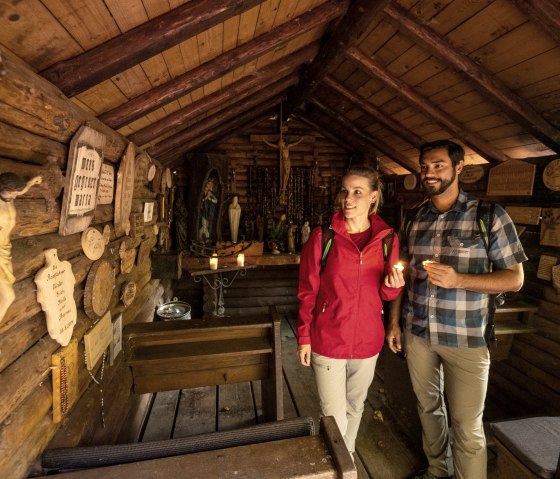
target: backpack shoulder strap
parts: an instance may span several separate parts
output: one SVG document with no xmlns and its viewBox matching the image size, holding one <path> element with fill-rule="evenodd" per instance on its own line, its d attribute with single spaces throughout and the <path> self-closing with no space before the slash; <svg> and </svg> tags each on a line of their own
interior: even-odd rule
<svg viewBox="0 0 560 479">
<path fill-rule="evenodd" d="M 386 236 L 382 238 L 382 245 L 383 251 L 384 265 L 386 266 L 388 262 L 390 254 L 391 253 L 394 239 L 394 232 L 390 232 Z"/>
<path fill-rule="evenodd" d="M 320 263 L 320 274 L 322 273 L 326 265 L 326 261 L 331 250 L 334 239 L 334 230 L 332 229 L 330 224 L 323 224 L 322 227 L 322 239 L 321 237 L 322 253 Z"/>
<path fill-rule="evenodd" d="M 495 203 L 487 202 L 480 200 L 477 205 L 476 220 L 477 227 L 481 235 L 487 251 L 488 252 L 490 247 L 489 242 L 489 233 L 492 227 L 494 217 L 494 213 Z"/>
<path fill-rule="evenodd" d="M 410 231 L 412 224 L 419 214 L 420 212 L 427 203 L 428 200 L 424 200 L 419 204 L 407 210 L 404 216 L 403 221 L 401 227 L 401 244 L 408 244 L 408 239 Z"/>
</svg>

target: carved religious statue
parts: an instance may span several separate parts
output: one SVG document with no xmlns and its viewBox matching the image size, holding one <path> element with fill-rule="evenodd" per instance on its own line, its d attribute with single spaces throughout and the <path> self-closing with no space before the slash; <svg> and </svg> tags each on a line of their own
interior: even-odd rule
<svg viewBox="0 0 560 479">
<path fill-rule="evenodd" d="M 40 184 L 42 180 L 41 176 L 34 177 L 27 182 L 14 173 L 2 173 L 0 176 L 0 321 L 2 320 L 9 307 L 15 299 L 15 295 L 13 287 L 15 281 L 12 266 L 10 234 L 16 223 L 16 209 L 13 202 L 17 196 L 24 194 L 33 186 Z"/>
<path fill-rule="evenodd" d="M 214 222 L 218 207 L 218 199 L 216 195 L 216 191 L 217 189 L 214 178 L 209 178 L 205 184 L 200 209 L 200 216 L 199 239 L 200 240 L 206 243 L 210 241 L 213 236 Z"/>
<path fill-rule="evenodd" d="M 263 142 L 268 145 L 279 150 L 280 166 L 280 191 L 279 198 L 280 204 L 287 204 L 287 189 L 290 175 L 291 165 L 291 161 L 289 155 L 289 149 L 299 144 L 306 137 L 302 137 L 297 141 L 290 144 L 286 143 L 280 133 L 278 144 L 274 144 L 263 138 Z"/>
<path fill-rule="evenodd" d="M 305 221 L 303 227 L 302 225 L 301 234 L 301 242 L 302 246 L 308 241 L 310 234 L 311 229 L 310 228 L 309 221 Z"/>
<path fill-rule="evenodd" d="M 232 242 L 235 243 L 237 242 L 238 236 L 239 225 L 241 213 L 241 207 L 238 202 L 238 195 L 234 195 L 228 209 L 231 238 Z"/>
</svg>

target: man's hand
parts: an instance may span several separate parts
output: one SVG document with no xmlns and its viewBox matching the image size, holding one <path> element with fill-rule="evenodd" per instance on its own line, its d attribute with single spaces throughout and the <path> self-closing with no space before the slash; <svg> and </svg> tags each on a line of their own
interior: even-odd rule
<svg viewBox="0 0 560 479">
<path fill-rule="evenodd" d="M 386 334 L 386 338 L 387 344 L 390 350 L 394 353 L 402 352 L 401 336 L 401 332 L 400 328 L 397 323 L 396 325 L 391 324 L 388 329 Z"/>
<path fill-rule="evenodd" d="M 451 266 L 437 262 L 431 261 L 425 261 L 423 264 L 424 268 L 428 274 L 429 281 L 436 286 L 446 288 L 460 288 L 460 276 Z"/>
<path fill-rule="evenodd" d="M 299 345 L 298 347 L 297 354 L 302 365 L 305 366 L 310 366 L 311 362 L 311 347 L 310 343 L 305 345 Z"/>
</svg>

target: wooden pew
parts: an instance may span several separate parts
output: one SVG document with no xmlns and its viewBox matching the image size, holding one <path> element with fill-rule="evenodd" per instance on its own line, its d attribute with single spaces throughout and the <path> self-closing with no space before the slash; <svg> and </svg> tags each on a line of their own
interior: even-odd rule
<svg viewBox="0 0 560 479">
<path fill-rule="evenodd" d="M 266 421 L 283 419 L 283 406 L 280 319 L 275 307 L 270 306 L 269 315 L 249 317 L 231 317 L 128 324 L 122 333 L 127 364 L 132 368 L 134 389 L 137 394 L 261 380 L 263 411 Z"/>
</svg>

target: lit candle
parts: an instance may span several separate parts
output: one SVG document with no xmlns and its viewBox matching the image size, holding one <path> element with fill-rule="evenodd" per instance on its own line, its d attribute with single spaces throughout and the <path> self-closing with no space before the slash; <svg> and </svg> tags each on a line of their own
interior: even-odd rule
<svg viewBox="0 0 560 479">
<path fill-rule="evenodd" d="M 239 253 L 237 256 L 237 266 L 240 267 L 244 267 L 244 255 L 243 253 Z"/>
<path fill-rule="evenodd" d="M 218 266 L 218 259 L 217 254 L 214 253 L 210 259 L 209 261 L 210 269 L 213 270 L 217 270 Z"/>
<path fill-rule="evenodd" d="M 393 266 L 396 269 L 402 271 L 404 270 L 404 267 L 400 261 L 398 263 Z"/>
</svg>

